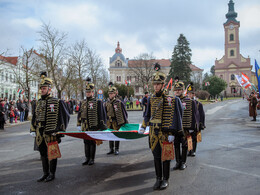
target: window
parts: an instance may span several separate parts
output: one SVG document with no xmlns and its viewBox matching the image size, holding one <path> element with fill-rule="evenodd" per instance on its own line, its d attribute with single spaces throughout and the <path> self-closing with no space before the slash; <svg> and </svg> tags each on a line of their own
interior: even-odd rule
<svg viewBox="0 0 260 195">
<path fill-rule="evenodd" d="M 137 85 L 135 88 L 135 93 L 139 93 L 139 87 Z"/>
<path fill-rule="evenodd" d="M 10 82 L 13 82 L 12 74 L 10 74 Z"/>
<path fill-rule="evenodd" d="M 122 67 L 122 62 L 119 60 L 117 60 L 115 64 L 116 67 Z"/>
<path fill-rule="evenodd" d="M 127 81 L 131 81 L 131 76 L 127 76 Z"/>
<path fill-rule="evenodd" d="M 1 75 L 1 80 L 4 81 L 4 72 L 2 72 Z"/>
<path fill-rule="evenodd" d="M 223 75 L 220 75 L 220 78 L 223 79 Z"/>
<path fill-rule="evenodd" d="M 121 82 L 121 76 L 117 76 L 117 81 L 120 82 Z"/>
<path fill-rule="evenodd" d="M 230 34 L 230 41 L 234 41 L 234 34 Z"/>
<path fill-rule="evenodd" d="M 235 80 L 235 78 L 234 74 L 231 74 L 231 80 Z"/>
<path fill-rule="evenodd" d="M 8 73 L 6 73 L 6 81 L 8 81 Z"/>
<path fill-rule="evenodd" d="M 234 56 L 234 50 L 230 50 L 230 56 Z"/>
</svg>

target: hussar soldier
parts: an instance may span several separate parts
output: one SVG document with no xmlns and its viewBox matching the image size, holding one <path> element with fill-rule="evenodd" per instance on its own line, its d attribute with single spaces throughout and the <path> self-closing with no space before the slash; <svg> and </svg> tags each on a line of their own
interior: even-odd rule
<svg viewBox="0 0 260 195">
<path fill-rule="evenodd" d="M 176 164 L 173 168 L 173 170 L 179 169 L 183 171 L 186 167 L 186 163 L 188 148 L 187 138 L 189 134 L 189 131 L 197 131 L 198 127 L 198 123 L 197 112 L 196 102 L 193 100 L 184 96 L 184 84 L 181 80 L 180 82 L 178 77 L 175 78 L 174 89 L 175 95 L 180 98 L 183 106 L 184 111 L 183 114 L 182 123 L 185 135 L 183 136 L 176 136 L 174 142 L 175 150 Z"/>
<path fill-rule="evenodd" d="M 124 103 L 118 98 L 118 92 L 115 86 L 114 87 L 112 82 L 110 82 L 109 85 L 108 93 L 109 97 L 108 102 L 107 100 L 106 105 L 107 123 L 107 127 L 114 130 L 119 130 L 121 126 L 127 123 L 127 119 L 128 115 L 126 111 Z M 109 143 L 110 151 L 106 154 L 113 154 L 118 155 L 119 153 L 119 146 L 120 142 L 118 141 L 109 141 Z"/>
<path fill-rule="evenodd" d="M 190 132 L 192 139 L 193 149 L 189 151 L 188 156 L 190 156 L 195 157 L 196 153 L 197 143 L 197 136 L 199 133 L 201 137 L 201 130 L 204 130 L 205 128 L 205 115 L 202 103 L 196 100 L 195 91 L 195 89 L 193 84 L 191 81 L 190 85 L 187 90 L 188 96 L 188 97 L 196 102 L 197 112 L 197 118 L 199 122 L 199 127 L 193 130 L 189 130 L 192 132 Z"/>
<path fill-rule="evenodd" d="M 43 176 L 36 181 L 40 182 L 44 181 L 47 182 L 52 181 L 55 177 L 56 168 L 57 164 L 57 159 L 48 160 L 48 152 L 47 147 L 48 143 L 55 142 L 56 140 L 59 144 L 61 140 L 60 137 L 62 137 L 56 133 L 60 131 L 65 131 L 69 121 L 70 117 L 66 106 L 64 101 L 58 99 L 51 96 L 52 80 L 47 77 L 47 72 L 42 72 L 41 75 L 40 89 L 41 91 L 41 97 L 38 101 L 35 109 L 32 115 L 32 118 L 30 131 L 32 136 L 35 137 L 36 135 L 36 143 L 39 148 L 39 151 L 41 156 L 43 172 Z"/>
<path fill-rule="evenodd" d="M 147 110 L 145 114 L 144 119 L 142 126 L 139 130 L 139 133 L 143 133 L 145 128 L 150 125 L 149 140 L 149 145 L 153 154 L 154 158 L 154 163 L 156 175 L 156 182 L 153 187 L 154 190 L 162 190 L 167 188 L 169 184 L 168 181 L 170 174 L 170 160 L 166 160 L 162 162 L 162 150 L 164 142 L 174 142 L 174 136 L 180 135 L 183 136 L 182 121 L 182 108 L 180 99 L 177 97 L 173 97 L 166 95 L 163 88 L 166 76 L 163 72 L 160 72 L 160 66 L 157 62 L 154 68 L 156 72 L 153 76 L 152 80 L 154 89 L 154 94 L 148 98 L 147 106 Z"/>
<path fill-rule="evenodd" d="M 105 124 L 106 122 L 106 115 L 102 100 L 97 100 L 94 96 L 94 83 L 92 83 L 90 78 L 87 78 L 86 83 L 86 99 L 85 99 L 80 102 L 80 106 L 78 114 L 77 123 L 78 129 L 84 131 L 92 131 L 103 130 L 107 129 Z M 96 141 L 94 140 L 84 140 L 84 145 L 86 161 L 81 164 L 84 165 L 92 165 L 94 164 L 96 149 Z"/>
</svg>

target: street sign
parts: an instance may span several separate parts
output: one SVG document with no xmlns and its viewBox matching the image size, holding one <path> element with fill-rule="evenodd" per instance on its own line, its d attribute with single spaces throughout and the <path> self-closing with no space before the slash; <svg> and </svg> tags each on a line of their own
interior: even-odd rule
<svg viewBox="0 0 260 195">
<path fill-rule="evenodd" d="M 103 94 L 103 90 L 101 89 L 99 89 L 98 92 L 98 94 Z"/>
<path fill-rule="evenodd" d="M 98 94 L 98 98 L 99 100 L 103 100 L 103 94 Z"/>
</svg>

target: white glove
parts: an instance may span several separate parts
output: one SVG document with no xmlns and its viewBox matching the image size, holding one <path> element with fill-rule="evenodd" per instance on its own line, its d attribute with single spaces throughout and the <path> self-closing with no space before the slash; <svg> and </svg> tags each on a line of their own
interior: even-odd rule
<svg viewBox="0 0 260 195">
<path fill-rule="evenodd" d="M 35 132 L 31 132 L 30 134 L 34 139 L 36 137 L 36 133 Z"/>
<path fill-rule="evenodd" d="M 80 132 L 81 130 L 81 126 L 77 126 L 77 128 Z"/>
<path fill-rule="evenodd" d="M 54 136 L 58 135 L 55 133 L 50 134 L 53 136 Z"/>
<path fill-rule="evenodd" d="M 144 134 L 145 130 L 144 128 L 140 127 L 138 131 L 139 134 Z"/>
<path fill-rule="evenodd" d="M 170 143 L 174 141 L 174 136 L 170 135 L 168 136 L 168 140 Z"/>
</svg>

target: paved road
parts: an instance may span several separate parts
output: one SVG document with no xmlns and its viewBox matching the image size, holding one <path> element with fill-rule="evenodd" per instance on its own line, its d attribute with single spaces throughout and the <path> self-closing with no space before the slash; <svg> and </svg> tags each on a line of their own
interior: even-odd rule
<svg viewBox="0 0 260 195">
<path fill-rule="evenodd" d="M 106 153 L 109 150 L 107 142 L 97 147 L 96 162 L 94 166 L 80 166 L 84 159 L 83 141 L 75 138 L 65 137 L 60 145 L 62 158 L 58 160 L 58 164 L 56 178 L 53 182 L 47 183 L 37 183 L 36 180 L 42 174 L 40 157 L 38 152 L 33 151 L 33 139 L 28 135 L 29 123 L 13 127 L 7 128 L 4 132 L 0 132 L 0 194 L 100 194 L 186 194 L 260 194 L 260 188 L 259 184 L 260 178 L 260 126 L 259 122 L 251 122 L 248 116 L 248 102 L 241 100 L 233 100 L 205 106 L 207 120 L 206 123 L 207 128 L 202 135 L 203 142 L 199 144 L 196 158 L 189 157 L 187 161 L 188 168 L 183 171 L 171 171 L 170 181 L 170 185 L 167 190 L 160 192 L 153 192 L 152 187 L 155 181 L 155 174 L 153 164 L 153 157 L 148 147 L 147 137 L 130 142 L 120 142 L 120 155 L 116 156 L 107 156 Z M 129 123 L 141 123 L 142 119 L 142 112 L 129 112 Z M 68 130 L 75 130 L 76 119 L 74 114 L 70 123 Z M 176 163 L 173 161 L 171 167 Z"/>
</svg>

